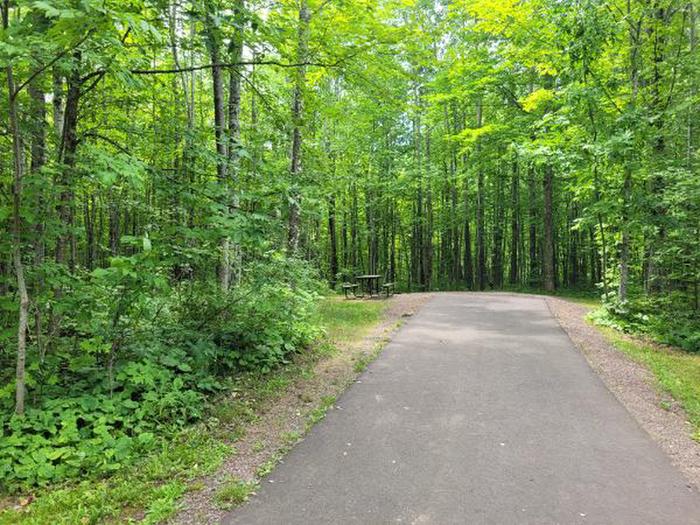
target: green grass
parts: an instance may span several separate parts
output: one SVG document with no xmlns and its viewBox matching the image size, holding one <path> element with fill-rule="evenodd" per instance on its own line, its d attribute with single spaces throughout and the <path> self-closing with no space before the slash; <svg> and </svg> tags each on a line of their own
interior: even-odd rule
<svg viewBox="0 0 700 525">
<path fill-rule="evenodd" d="M 314 425 L 323 419 L 328 411 L 334 404 L 336 400 L 336 396 L 324 396 L 321 401 L 320 405 L 313 410 L 311 412 L 308 417 L 307 424 L 307 429 L 311 428 Z"/>
<path fill-rule="evenodd" d="M 330 297 L 323 300 L 319 307 L 319 324 L 325 328 L 328 337 L 331 341 L 340 342 L 351 342 L 362 338 L 369 330 L 373 326 L 379 322 L 387 305 L 387 301 L 379 300 L 346 300 L 339 297 Z"/>
<path fill-rule="evenodd" d="M 146 458 L 138 464 L 108 479 L 86 480 L 79 483 L 37 491 L 35 500 L 19 512 L 11 508 L 0 512 L 0 524 L 72 525 L 76 524 L 119 523 L 132 519 L 151 524 L 159 523 L 171 516 L 177 509 L 177 501 L 187 489 L 190 481 L 216 469 L 226 455 L 233 452 L 230 447 L 211 437 L 203 424 L 182 432 L 172 441 L 164 445 L 161 451 Z"/>
<path fill-rule="evenodd" d="M 258 485 L 256 482 L 246 482 L 235 478 L 233 478 L 220 485 L 214 497 L 214 501 L 219 508 L 227 510 L 242 504 L 248 500 L 251 494 L 253 494 Z"/>
<path fill-rule="evenodd" d="M 568 301 L 580 304 L 588 307 L 592 309 L 601 307 L 601 300 L 599 296 L 593 296 L 581 294 L 573 294 L 569 295 L 564 292 L 562 292 L 555 294 L 556 297 L 560 297 Z"/>
<path fill-rule="evenodd" d="M 670 395 L 679 402 L 686 412 L 690 421 L 694 428 L 694 438 L 700 441 L 700 355 L 677 350 L 657 347 L 641 342 L 628 339 L 615 330 L 605 327 L 600 328 L 609 340 L 619 349 L 636 361 L 645 365 L 653 372 L 662 390 Z"/>
<path fill-rule="evenodd" d="M 539 295 L 545 295 L 562 298 L 572 302 L 584 305 L 593 308 L 601 306 L 601 293 L 599 290 L 577 289 L 572 289 L 560 288 L 553 292 L 547 292 L 541 288 L 537 288 L 518 286 L 516 287 L 507 287 L 502 291 L 508 291 L 518 293 L 523 293 Z"/>
<path fill-rule="evenodd" d="M 154 524 L 164 522 L 178 510 L 179 501 L 186 492 L 202 489 L 202 484 L 198 479 L 216 470 L 226 456 L 236 452 L 228 443 L 244 435 L 248 426 L 258 420 L 262 411 L 282 395 L 296 380 L 312 378 L 315 362 L 336 351 L 335 343 L 350 342 L 361 339 L 374 326 L 381 321 L 387 303 L 383 301 L 346 301 L 334 296 L 321 301 L 317 322 L 326 330 L 326 336 L 292 363 L 266 374 L 258 373 L 244 374 L 233 379 L 228 393 L 211 402 L 206 421 L 163 440 L 162 449 L 143 458 L 133 466 L 109 478 L 95 479 L 37 490 L 31 503 L 19 510 L 9 507 L 0 511 L 0 525 L 20 524 L 33 525 L 62 525 L 135 522 Z M 215 496 L 216 504 L 228 508 L 242 503 L 254 490 L 256 485 L 236 480 L 231 480 L 222 486 Z M 290 433 L 285 439 L 285 448 L 258 469 L 259 478 L 270 472 L 283 455 L 301 436 Z M 309 427 L 322 418 L 335 399 L 328 396 L 310 415 L 307 423 Z"/>
</svg>

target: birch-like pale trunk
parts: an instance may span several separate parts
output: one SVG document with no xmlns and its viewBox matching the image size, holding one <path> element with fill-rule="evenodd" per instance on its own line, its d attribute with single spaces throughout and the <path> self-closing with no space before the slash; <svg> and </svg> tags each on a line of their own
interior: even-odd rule
<svg viewBox="0 0 700 525">
<path fill-rule="evenodd" d="M 288 252 L 293 255 L 297 254 L 299 248 L 300 232 L 301 209 L 299 185 L 302 172 L 302 149 L 303 141 L 302 130 L 304 114 L 304 106 L 303 101 L 306 79 L 306 69 L 303 64 L 307 60 L 308 51 L 309 29 L 311 14 L 307 0 L 299 0 L 299 10 L 297 44 L 297 60 L 300 66 L 296 68 L 292 107 L 292 118 L 293 126 L 290 170 L 291 178 L 291 191 L 289 197 L 288 239 Z"/>
<path fill-rule="evenodd" d="M 225 183 L 229 210 L 229 214 L 237 213 L 240 204 L 239 199 L 240 169 L 239 154 L 240 146 L 241 77 L 242 72 L 240 67 L 229 68 L 228 118 L 227 145 L 228 179 Z M 242 260 L 241 247 L 228 236 L 222 241 L 222 265 L 220 273 L 220 287 L 225 291 L 229 289 L 232 283 L 236 283 L 240 280 Z M 243 12 L 245 7 L 244 0 L 237 0 L 235 7 L 237 26 L 229 45 L 229 61 L 234 64 L 242 61 L 243 43 Z"/>
<path fill-rule="evenodd" d="M 15 271 L 19 298 L 19 313 L 17 339 L 17 352 L 15 386 L 15 412 L 19 415 L 23 415 L 25 410 L 25 396 L 26 392 L 25 371 L 29 304 L 29 296 L 25 279 L 21 245 L 22 237 L 22 222 L 21 217 L 22 195 L 22 188 L 25 164 L 23 152 L 23 142 L 18 117 L 18 111 L 13 66 L 9 63 L 6 67 L 6 77 L 8 96 L 9 131 L 12 138 L 13 166 L 13 216 L 12 220 L 13 246 L 12 258 Z M 2 7 L 2 27 L 7 30 L 9 23 L 9 0 L 4 0 Z"/>
</svg>

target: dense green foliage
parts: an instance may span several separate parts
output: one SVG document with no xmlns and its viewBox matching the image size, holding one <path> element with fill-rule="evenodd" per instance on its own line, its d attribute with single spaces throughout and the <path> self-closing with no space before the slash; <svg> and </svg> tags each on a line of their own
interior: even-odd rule
<svg viewBox="0 0 700 525">
<path fill-rule="evenodd" d="M 76 281 L 70 295 L 74 303 L 63 316 L 64 326 L 70 326 L 72 335 L 56 339 L 59 344 L 41 360 L 31 362 L 28 368 L 28 387 L 34 398 L 23 416 L 12 415 L 11 389 L 6 389 L 4 415 L 0 416 L 4 439 L 0 440 L 0 475 L 6 487 L 23 486 L 115 471 L 158 443 L 154 435 L 167 433 L 201 418 L 205 395 L 218 392 L 225 384 L 221 380 L 236 372 L 251 370 L 267 371 L 284 362 L 290 353 L 305 348 L 319 332 L 310 321 L 314 314 L 313 281 L 301 264 L 283 259 L 255 265 L 234 290 L 222 295 L 215 286 L 195 283 L 180 283 L 171 287 L 165 278 L 158 282 L 162 269 L 147 269 L 149 264 L 133 256 L 114 258 L 110 267 L 93 271 L 90 279 Z"/>
<path fill-rule="evenodd" d="M 333 286 L 360 273 L 379 273 L 405 290 L 450 289 L 599 289 L 607 304 L 606 323 L 646 332 L 691 350 L 700 350 L 700 178 L 698 174 L 698 99 L 697 2 L 693 0 L 339 0 L 282 0 L 273 4 L 251 0 L 170 1 L 166 0 L 2 0 L 0 145 L 0 485 L 8 490 L 119 470 L 172 432 L 202 417 L 205 398 L 242 370 L 271 371 L 318 336 L 314 306 L 322 278 Z"/>
<path fill-rule="evenodd" d="M 292 387 L 298 392 L 299 384 L 314 377 L 314 369 L 318 361 L 338 353 L 336 345 L 357 342 L 381 319 L 386 303 L 382 301 L 346 301 L 331 297 L 320 300 L 313 322 L 324 329 L 321 344 L 315 344 L 306 352 L 294 356 L 293 363 L 266 373 L 255 370 L 236 375 L 235 384 L 212 397 L 202 421 L 170 435 L 161 435 L 161 442 L 144 452 L 143 457 L 134 457 L 132 466 L 127 464 L 110 476 L 102 479 L 86 476 L 77 482 L 43 488 L 34 488 L 31 493 L 36 498 L 27 506 L 0 510 L 0 524 L 73 525 L 77 523 L 127 522 L 131 519 L 145 523 L 161 523 L 178 509 L 179 500 L 185 492 L 201 490 L 203 485 L 200 478 L 216 469 L 223 459 L 237 453 L 236 446 L 231 444 L 237 437 L 245 435 L 249 425 L 259 420 Z M 281 453 L 299 439 L 300 433 L 291 433 L 283 436 L 283 449 L 261 463 L 257 474 L 259 478 L 269 473 L 279 459 Z M 335 398 L 323 396 L 319 404 L 308 405 L 307 423 L 309 427 L 322 418 Z M 224 507 L 232 504 L 229 483 L 222 483 L 215 499 Z M 230 480 L 234 492 L 245 496 L 245 491 L 236 492 L 237 480 Z"/>
</svg>

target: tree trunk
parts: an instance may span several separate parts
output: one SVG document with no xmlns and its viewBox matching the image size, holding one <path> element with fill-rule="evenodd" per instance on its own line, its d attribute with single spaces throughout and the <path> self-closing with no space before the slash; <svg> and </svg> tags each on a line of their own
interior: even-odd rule
<svg viewBox="0 0 700 525">
<path fill-rule="evenodd" d="M 212 65 L 212 80 L 214 115 L 214 126 L 217 158 L 216 162 L 217 178 L 225 196 L 229 185 L 228 175 L 229 153 L 229 140 L 226 133 L 226 119 L 223 74 L 222 67 L 218 65 L 221 61 L 221 35 L 216 21 L 217 13 L 206 12 L 206 44 Z M 231 258 L 230 239 L 228 235 L 224 235 L 221 244 L 221 260 L 219 264 L 219 280 L 220 288 L 225 291 L 229 288 L 231 277 Z"/>
<path fill-rule="evenodd" d="M 240 204 L 238 194 L 240 179 L 240 171 L 239 152 L 241 147 L 240 140 L 241 81 L 241 74 L 240 67 L 233 67 L 229 71 L 228 130 L 228 136 L 226 140 L 228 162 L 227 171 L 228 179 L 223 182 L 229 205 L 229 214 L 235 214 Z M 240 246 L 232 242 L 229 236 L 226 236 L 222 243 L 222 260 L 220 274 L 220 285 L 223 291 L 228 291 L 232 281 L 236 282 L 240 280 L 242 256 Z M 235 7 L 236 30 L 229 45 L 229 59 L 231 63 L 237 63 L 242 60 L 243 42 L 243 31 L 242 12 L 245 6 L 243 0 L 237 0 Z"/>
<path fill-rule="evenodd" d="M 510 261 L 510 268 L 509 283 L 514 286 L 519 282 L 519 258 L 520 230 L 519 178 L 519 169 L 517 157 L 513 161 L 513 169 L 511 185 L 511 238 Z"/>
<path fill-rule="evenodd" d="M 479 165 L 477 169 L 477 198 L 476 221 L 477 269 L 477 284 L 478 290 L 484 290 L 486 286 L 486 258 L 484 212 L 485 202 L 484 175 L 483 168 Z M 476 128 L 482 127 L 482 107 L 481 100 L 478 100 L 476 108 Z M 480 150 L 477 146 L 477 164 L 482 161 L 478 158 Z"/>
<path fill-rule="evenodd" d="M 463 263 L 464 269 L 464 277 L 466 288 L 473 291 L 474 285 L 473 259 L 472 250 L 472 241 L 470 225 L 471 221 L 471 212 L 469 204 L 469 198 L 470 200 L 468 178 L 465 176 L 463 193 L 464 207 L 464 259 Z"/>
<path fill-rule="evenodd" d="M 25 410 L 25 388 L 26 338 L 28 327 L 29 297 L 24 274 L 24 268 L 22 260 L 22 221 L 21 216 L 24 169 L 23 141 L 18 118 L 18 112 L 13 67 L 9 63 L 6 67 L 6 74 L 8 98 L 9 131 L 12 138 L 13 164 L 13 215 L 12 219 L 13 247 L 12 257 L 15 271 L 19 298 L 19 315 L 17 333 L 17 353 L 15 387 L 15 412 L 19 415 L 23 415 Z M 9 0 L 4 0 L 2 7 L 2 29 L 7 30 L 9 23 Z"/>
<path fill-rule="evenodd" d="M 543 188 L 544 202 L 544 226 L 543 267 L 544 289 L 549 292 L 553 292 L 556 287 L 555 279 L 554 242 L 553 203 L 553 170 L 551 166 L 547 165 L 544 170 Z"/>
<path fill-rule="evenodd" d="M 57 68 L 54 67 L 52 74 L 52 82 L 53 98 L 52 102 L 53 112 L 53 121 L 54 131 L 57 141 L 60 142 L 63 132 L 63 114 L 64 110 L 63 103 L 63 78 Z"/>
<path fill-rule="evenodd" d="M 628 167 L 625 171 L 623 182 L 623 201 L 622 224 L 622 234 L 620 246 L 620 262 L 619 267 L 620 279 L 618 291 L 618 296 L 620 301 L 626 301 L 628 294 L 629 270 L 629 262 L 630 250 L 629 245 L 630 241 L 629 228 L 629 208 L 631 197 L 632 176 L 631 171 Z"/>
<path fill-rule="evenodd" d="M 328 203 L 328 224 L 329 246 L 329 281 L 331 288 L 335 288 L 337 280 L 338 268 L 337 246 L 336 223 L 336 200 L 334 195 L 330 195 Z"/>
<path fill-rule="evenodd" d="M 654 117 L 651 125 L 652 147 L 654 158 L 657 163 L 663 162 L 666 144 L 664 133 L 665 121 L 665 98 L 670 95 L 662 94 L 662 72 L 664 67 L 667 26 L 670 22 L 668 15 L 669 9 L 660 6 L 658 2 L 653 2 L 653 16 L 648 29 L 653 52 L 652 57 L 653 64 L 650 82 L 651 93 L 650 108 Z M 666 235 L 666 228 L 665 223 L 667 211 L 663 198 L 656 198 L 651 203 L 651 224 L 655 226 L 654 231 L 647 240 L 645 253 L 644 270 L 644 277 L 645 291 L 650 294 L 659 293 L 664 287 L 664 269 L 659 267 L 658 254 L 662 250 Z M 660 169 L 656 169 L 649 182 L 649 194 L 661 197 L 665 190 L 665 181 Z"/>
<path fill-rule="evenodd" d="M 627 301 L 629 278 L 630 232 L 630 211 L 632 191 L 632 158 L 628 158 L 625 163 L 623 181 L 623 195 L 621 225 L 621 239 L 619 253 L 619 268 L 620 280 L 618 290 L 618 297 L 620 301 Z M 629 108 L 633 113 L 636 109 L 639 86 L 639 61 L 641 30 L 641 21 L 637 24 L 630 24 L 629 29 L 630 59 L 630 74 L 629 78 L 631 91 Z M 628 1 L 627 8 L 627 16 L 631 18 L 631 5 Z"/>
<path fill-rule="evenodd" d="M 37 178 L 41 177 L 41 171 L 45 165 L 47 158 L 46 135 L 46 99 L 39 78 L 29 84 L 29 92 L 31 100 L 31 113 L 32 117 L 31 130 L 31 155 L 30 168 L 33 175 Z M 37 220 L 34 230 L 35 235 L 34 246 L 34 265 L 39 269 L 44 262 L 45 254 L 45 223 L 47 211 L 45 204 L 46 200 L 43 185 L 37 186 L 34 204 L 37 215 Z M 37 306 L 34 310 L 34 325 L 35 342 L 39 353 L 40 363 L 44 361 L 45 351 L 43 340 L 43 324 L 42 309 Z M 40 274 L 35 283 L 32 293 L 36 296 L 41 292 L 44 286 L 44 281 Z"/>
<path fill-rule="evenodd" d="M 353 272 L 359 271 L 359 257 L 358 226 L 359 220 L 357 189 L 356 183 L 354 181 L 351 185 L 351 193 L 352 197 L 351 206 L 350 231 L 350 265 Z"/>
<path fill-rule="evenodd" d="M 495 193 L 496 197 L 494 201 L 493 214 L 493 235 L 491 275 L 490 283 L 493 288 L 500 289 L 503 284 L 503 225 L 505 217 L 503 202 L 503 178 L 499 169 L 496 173 L 496 184 Z"/>
<path fill-rule="evenodd" d="M 75 253 L 74 212 L 73 171 L 75 166 L 78 141 L 77 135 L 78 111 L 80 101 L 82 81 L 80 75 L 81 52 L 77 51 L 73 54 L 72 70 L 68 80 L 68 86 L 66 96 L 61 139 L 59 150 L 59 162 L 61 163 L 60 198 L 58 209 L 58 214 L 61 226 L 56 247 L 55 259 L 58 264 L 65 264 L 68 256 L 68 264 L 71 271 L 75 269 Z M 70 247 L 70 254 L 67 253 Z"/>
<path fill-rule="evenodd" d="M 301 65 L 296 68 L 292 108 L 292 120 L 293 124 L 291 162 L 290 172 L 291 176 L 291 186 L 288 225 L 288 251 L 291 255 L 295 255 L 299 248 L 301 212 L 301 193 L 299 187 L 301 182 L 302 166 L 302 145 L 303 141 L 302 130 L 304 114 L 303 101 L 306 79 L 306 68 Z M 307 0 L 300 0 L 299 7 L 297 43 L 297 60 L 300 65 L 306 61 L 308 53 L 309 27 L 311 14 Z"/>
<path fill-rule="evenodd" d="M 538 217 L 536 181 L 535 178 L 535 171 L 534 167 L 530 167 L 528 177 L 528 204 L 529 208 L 528 229 L 529 272 L 529 286 L 536 287 L 540 285 L 540 272 L 538 262 L 537 223 Z"/>
</svg>

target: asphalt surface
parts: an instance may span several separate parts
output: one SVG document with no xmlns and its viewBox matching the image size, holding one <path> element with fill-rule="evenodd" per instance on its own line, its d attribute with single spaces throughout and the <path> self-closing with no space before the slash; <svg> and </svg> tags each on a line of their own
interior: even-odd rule
<svg viewBox="0 0 700 525">
<path fill-rule="evenodd" d="M 406 323 L 378 359 L 338 401 L 338 406 L 301 441 L 265 481 L 252 501 L 232 512 L 224 523 L 252 525 L 369 524 L 660 524 L 700 524 L 700 495 L 691 489 L 658 447 L 609 392 L 555 321 L 542 298 L 501 294 L 441 294 Z"/>
</svg>

